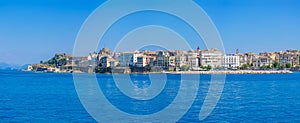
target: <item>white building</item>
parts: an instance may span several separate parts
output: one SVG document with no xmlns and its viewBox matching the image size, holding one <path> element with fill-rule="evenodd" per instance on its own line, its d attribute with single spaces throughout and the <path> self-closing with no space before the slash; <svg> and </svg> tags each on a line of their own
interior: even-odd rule
<svg viewBox="0 0 300 123">
<path fill-rule="evenodd" d="M 223 58 L 222 63 L 222 67 L 229 68 L 236 68 L 240 66 L 240 60 L 239 55 L 231 54 L 226 54 L 228 55 L 224 55 Z"/>
<path fill-rule="evenodd" d="M 142 55 L 143 56 L 137 56 L 136 60 L 137 58 L 137 60 L 135 64 L 137 67 L 145 67 L 147 64 L 147 57 Z"/>
<path fill-rule="evenodd" d="M 115 67 L 117 65 L 117 61 L 116 63 L 115 60 L 110 56 L 104 56 L 102 57 L 101 57 L 99 65 L 101 65 L 99 66 L 105 68 L 110 67 Z"/>
<path fill-rule="evenodd" d="M 168 63 L 169 61 L 168 65 L 174 67 L 176 66 L 176 57 L 174 56 L 170 56 L 168 60 L 169 60 Z"/>
<path fill-rule="evenodd" d="M 257 68 L 264 66 L 272 66 L 273 64 L 273 62 L 271 58 L 267 57 L 261 57 L 256 59 L 253 61 L 253 65 L 256 69 Z"/>
<path fill-rule="evenodd" d="M 119 58 L 120 62 L 120 66 L 125 67 L 130 66 L 134 66 L 138 61 L 138 57 L 143 57 L 143 55 L 139 53 L 135 52 L 124 52 L 126 53 L 122 53 L 120 56 L 120 60 Z"/>
<path fill-rule="evenodd" d="M 221 67 L 222 63 L 223 54 L 222 51 L 212 48 L 213 49 L 202 50 L 200 54 L 200 62 L 201 66 L 210 66 L 214 68 L 217 67 Z"/>
<path fill-rule="evenodd" d="M 192 69 L 196 69 L 200 67 L 199 65 L 198 54 L 199 53 L 188 53 L 187 56 L 187 65 Z"/>
<path fill-rule="evenodd" d="M 184 66 L 182 65 L 187 65 L 187 57 L 183 55 L 179 55 L 181 56 L 176 56 L 176 66 L 179 67 Z"/>
</svg>

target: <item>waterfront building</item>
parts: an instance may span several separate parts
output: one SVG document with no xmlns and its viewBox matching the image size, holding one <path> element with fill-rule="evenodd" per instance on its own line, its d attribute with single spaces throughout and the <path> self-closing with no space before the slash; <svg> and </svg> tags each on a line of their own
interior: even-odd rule
<svg viewBox="0 0 300 123">
<path fill-rule="evenodd" d="M 183 55 L 179 55 L 175 57 L 176 59 L 176 67 L 182 67 L 183 65 L 187 65 L 187 57 Z"/>
<path fill-rule="evenodd" d="M 212 68 L 218 67 L 222 65 L 222 58 L 223 54 L 222 51 L 212 48 L 210 49 L 202 50 L 200 56 L 200 62 L 201 66 L 209 66 L 214 67 Z"/>
<path fill-rule="evenodd" d="M 100 60 L 99 66 L 103 68 L 114 67 L 116 66 L 115 61 L 111 56 L 103 56 Z M 113 65 L 111 64 L 113 61 Z"/>
<path fill-rule="evenodd" d="M 199 69 L 200 68 L 198 60 L 199 60 L 198 57 L 198 53 L 196 52 L 191 52 L 187 54 L 187 65 L 192 69 Z"/>
<path fill-rule="evenodd" d="M 253 67 L 258 68 L 265 66 L 267 66 L 271 67 L 273 65 L 273 61 L 272 58 L 266 56 L 262 56 L 254 60 L 253 65 Z"/>
<path fill-rule="evenodd" d="M 139 56 L 137 56 L 136 60 L 137 58 L 137 60 L 135 64 L 135 66 L 140 67 L 145 67 L 147 64 L 147 57 L 143 55 Z"/>
<path fill-rule="evenodd" d="M 300 52 L 297 50 L 286 50 L 288 51 L 279 53 L 279 61 L 280 65 L 284 65 L 288 63 L 290 63 L 293 67 L 298 66 L 300 65 Z"/>
<path fill-rule="evenodd" d="M 134 53 L 128 52 L 123 52 L 125 53 L 121 53 L 120 56 L 119 61 L 120 59 L 120 66 L 123 67 L 127 67 L 133 64 L 134 60 L 133 62 Z"/>
<path fill-rule="evenodd" d="M 255 60 L 255 57 L 256 59 L 258 55 L 251 52 L 246 52 L 248 53 L 244 53 L 245 61 L 246 59 L 245 63 L 251 65 L 252 65 L 254 60 Z"/>
<path fill-rule="evenodd" d="M 247 64 L 247 56 L 243 54 L 237 54 L 239 57 L 240 66 L 245 65 L 243 64 Z"/>
<path fill-rule="evenodd" d="M 142 57 L 144 55 L 142 54 L 137 51 L 135 51 L 133 55 L 133 63 L 131 64 L 132 66 L 136 65 L 136 64 L 138 61 L 138 57 Z"/>
<path fill-rule="evenodd" d="M 112 68 L 120 66 L 119 65 L 119 61 L 114 59 L 110 60 L 110 67 Z"/>
<path fill-rule="evenodd" d="M 150 66 L 151 67 L 155 65 L 156 57 L 157 56 L 146 56 L 146 64 Z"/>
<path fill-rule="evenodd" d="M 271 54 L 269 56 L 272 60 L 274 62 L 278 62 L 279 64 L 279 54 L 276 52 L 272 52 L 268 54 Z"/>
<path fill-rule="evenodd" d="M 112 58 L 118 61 L 120 61 L 120 57 L 121 53 L 120 52 L 116 52 L 115 54 L 114 52 Z"/>
<path fill-rule="evenodd" d="M 170 56 L 168 60 L 168 65 L 174 67 L 176 66 L 176 57 L 174 56 Z"/>
<path fill-rule="evenodd" d="M 119 60 L 120 60 L 120 66 L 125 67 L 131 66 L 135 66 L 138 61 L 138 59 L 139 57 L 143 57 L 142 60 L 143 58 L 143 61 L 142 66 L 146 61 L 146 57 L 144 57 L 142 56 L 144 55 L 138 52 L 123 52 L 125 53 L 121 53 Z"/>
<path fill-rule="evenodd" d="M 162 51 L 158 51 L 157 57 L 156 60 L 155 66 L 159 67 L 166 68 L 170 65 L 167 64 L 169 63 L 169 59 L 168 54 Z"/>
<path fill-rule="evenodd" d="M 222 61 L 222 67 L 229 68 L 236 68 L 240 67 L 240 59 L 239 55 L 233 54 L 226 54 L 228 55 L 224 55 Z"/>
</svg>

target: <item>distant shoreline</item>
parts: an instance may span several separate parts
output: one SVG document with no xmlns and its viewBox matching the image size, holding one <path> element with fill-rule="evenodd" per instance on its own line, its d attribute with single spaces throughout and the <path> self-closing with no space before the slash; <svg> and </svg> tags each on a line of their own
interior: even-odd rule
<svg viewBox="0 0 300 123">
<path fill-rule="evenodd" d="M 81 74 L 197 74 L 201 75 L 210 74 L 288 74 L 295 73 L 289 70 L 235 70 L 237 71 L 222 70 L 218 71 L 214 70 L 212 71 L 189 71 L 171 72 L 141 72 L 123 73 L 90 73 L 78 72 L 74 72 L 73 73 Z M 47 72 L 29 71 L 21 71 L 24 72 L 43 73 L 59 73 L 57 74 L 64 73 L 72 73 L 73 72 L 68 72 Z"/>
<path fill-rule="evenodd" d="M 176 73 L 181 74 L 290 74 L 294 72 L 287 70 L 245 70 L 229 71 L 224 70 L 222 71 L 190 71 L 174 72 L 166 72 L 171 74 L 175 73 L 176 75 Z"/>
</svg>

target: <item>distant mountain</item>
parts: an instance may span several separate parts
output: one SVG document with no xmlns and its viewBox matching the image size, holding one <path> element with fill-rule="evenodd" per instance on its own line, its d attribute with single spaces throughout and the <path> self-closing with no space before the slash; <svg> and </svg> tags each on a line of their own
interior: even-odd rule
<svg viewBox="0 0 300 123">
<path fill-rule="evenodd" d="M 22 66 L 9 64 L 2 62 L 0 62 L 0 70 L 18 70 L 27 68 L 28 65 L 24 65 Z"/>
<path fill-rule="evenodd" d="M 6 69 L 10 67 L 10 65 L 9 64 L 0 62 L 0 69 Z"/>
</svg>

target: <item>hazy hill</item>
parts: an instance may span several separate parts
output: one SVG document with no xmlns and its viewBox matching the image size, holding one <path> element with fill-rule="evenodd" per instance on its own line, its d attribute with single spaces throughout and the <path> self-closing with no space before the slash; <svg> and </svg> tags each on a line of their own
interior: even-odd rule
<svg viewBox="0 0 300 123">
<path fill-rule="evenodd" d="M 0 70 L 14 70 L 25 69 L 28 65 L 21 66 L 9 64 L 2 62 L 0 62 Z"/>
</svg>

